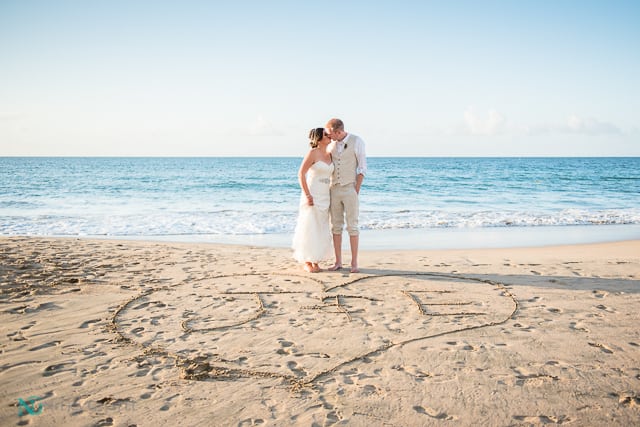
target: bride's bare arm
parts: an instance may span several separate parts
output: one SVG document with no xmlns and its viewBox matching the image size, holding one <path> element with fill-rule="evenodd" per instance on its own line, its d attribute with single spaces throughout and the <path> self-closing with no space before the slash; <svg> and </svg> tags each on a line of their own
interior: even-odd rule
<svg viewBox="0 0 640 427">
<path fill-rule="evenodd" d="M 309 150 L 302 162 L 298 172 L 298 178 L 299 184 L 303 192 L 306 196 L 308 205 L 311 206 L 313 205 L 313 198 L 310 193 L 306 180 L 306 175 L 310 167 L 315 163 L 314 154 L 313 150 Z"/>
</svg>

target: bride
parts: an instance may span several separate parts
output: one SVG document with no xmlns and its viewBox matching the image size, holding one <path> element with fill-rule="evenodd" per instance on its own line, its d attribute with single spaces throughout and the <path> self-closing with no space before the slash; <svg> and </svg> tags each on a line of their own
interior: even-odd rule
<svg viewBox="0 0 640 427">
<path fill-rule="evenodd" d="M 332 256 L 332 241 L 329 222 L 329 188 L 330 178 L 334 168 L 331 156 L 326 147 L 331 141 L 330 137 L 325 133 L 323 128 L 313 128 L 309 134 L 311 148 L 302 161 L 298 174 L 298 179 L 302 192 L 300 200 L 299 213 L 293 239 L 292 247 L 294 251 L 293 256 L 297 261 L 303 263 L 306 271 L 314 273 L 320 271 L 319 262 L 328 259 Z"/>
</svg>

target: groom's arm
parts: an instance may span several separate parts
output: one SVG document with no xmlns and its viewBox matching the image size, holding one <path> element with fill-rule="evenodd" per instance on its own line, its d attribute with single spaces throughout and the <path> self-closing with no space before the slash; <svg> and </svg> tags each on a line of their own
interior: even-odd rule
<svg viewBox="0 0 640 427">
<path fill-rule="evenodd" d="M 355 152 L 357 161 L 356 178 L 356 183 L 355 188 L 357 193 L 359 194 L 362 183 L 367 170 L 367 166 L 364 141 L 358 136 L 355 147 Z"/>
</svg>

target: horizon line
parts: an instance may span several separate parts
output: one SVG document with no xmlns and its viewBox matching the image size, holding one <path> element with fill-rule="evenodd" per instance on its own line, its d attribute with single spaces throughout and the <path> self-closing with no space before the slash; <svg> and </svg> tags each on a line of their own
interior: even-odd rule
<svg viewBox="0 0 640 427">
<path fill-rule="evenodd" d="M 301 158 L 301 155 L 270 155 L 254 156 L 232 155 L 133 155 L 0 155 L 1 159 L 18 158 L 186 158 L 253 158 Z M 367 155 L 367 158 L 640 158 L 640 155 L 588 155 L 584 156 L 568 155 L 464 155 L 377 155 L 371 156 Z"/>
</svg>

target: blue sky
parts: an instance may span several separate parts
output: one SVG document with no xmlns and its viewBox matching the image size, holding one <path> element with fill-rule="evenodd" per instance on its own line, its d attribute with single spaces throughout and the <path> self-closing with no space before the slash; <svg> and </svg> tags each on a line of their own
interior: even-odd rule
<svg viewBox="0 0 640 427">
<path fill-rule="evenodd" d="M 0 155 L 301 156 L 308 149 L 306 136 L 310 128 L 323 125 L 330 117 L 342 117 L 348 130 L 364 138 L 370 156 L 640 156 L 640 1 L 395 1 L 377 5 L 368 1 L 335 2 L 259 1 L 56 1 L 0 0 Z"/>
</svg>

